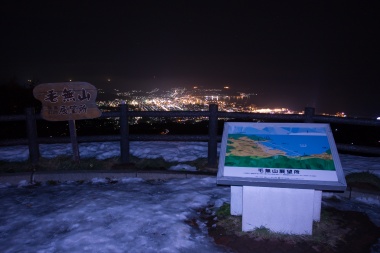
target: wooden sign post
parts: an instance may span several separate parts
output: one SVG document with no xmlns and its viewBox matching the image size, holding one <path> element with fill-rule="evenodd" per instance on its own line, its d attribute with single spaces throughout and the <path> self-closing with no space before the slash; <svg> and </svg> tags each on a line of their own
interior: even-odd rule
<svg viewBox="0 0 380 253">
<path fill-rule="evenodd" d="M 42 106 L 41 115 L 43 119 L 50 121 L 63 121 L 68 120 L 69 124 L 70 135 L 73 151 L 73 157 L 74 161 L 79 161 L 79 151 L 76 132 L 75 120 L 96 118 L 101 116 L 101 112 L 98 108 L 95 101 L 96 100 L 97 90 L 94 86 L 86 82 L 64 82 L 60 83 L 46 83 L 36 86 L 33 91 L 34 97 L 42 102 Z"/>
</svg>

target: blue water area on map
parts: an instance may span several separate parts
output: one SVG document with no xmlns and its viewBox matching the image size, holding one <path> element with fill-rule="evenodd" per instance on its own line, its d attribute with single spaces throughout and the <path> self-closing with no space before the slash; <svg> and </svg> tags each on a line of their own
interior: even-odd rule
<svg viewBox="0 0 380 253">
<path fill-rule="evenodd" d="M 285 152 L 287 156 L 298 156 L 307 155 L 320 154 L 324 153 L 330 149 L 330 145 L 326 136 L 303 136 L 291 135 L 293 136 L 285 135 L 269 135 L 254 135 L 270 140 L 261 142 L 260 143 L 272 149 L 280 150 Z"/>
</svg>

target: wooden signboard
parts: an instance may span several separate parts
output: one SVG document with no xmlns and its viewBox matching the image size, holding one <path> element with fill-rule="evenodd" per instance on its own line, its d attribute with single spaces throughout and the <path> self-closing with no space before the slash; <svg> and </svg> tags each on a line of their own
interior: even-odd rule
<svg viewBox="0 0 380 253">
<path fill-rule="evenodd" d="M 75 120 L 96 118 L 101 116 L 101 112 L 96 105 L 96 101 L 97 89 L 92 85 L 86 82 L 64 82 L 60 83 L 46 83 L 36 86 L 33 91 L 34 97 L 42 102 L 41 115 L 43 119 L 50 121 L 69 121 L 69 128 L 73 151 L 73 157 L 75 161 L 79 162 L 79 151 L 76 133 Z"/>
<path fill-rule="evenodd" d="M 46 120 L 51 121 L 58 121 L 73 120 L 97 118 L 101 116 L 101 112 L 97 107 L 95 102 L 97 94 L 97 89 L 92 85 L 86 82 L 64 82 L 60 83 L 46 83 L 36 86 L 33 91 L 34 97 L 42 102 L 41 116 Z"/>
<path fill-rule="evenodd" d="M 346 187 L 345 178 L 329 124 L 303 123 L 225 123 L 221 147 L 217 182 L 220 184 L 294 188 L 344 191 Z"/>
</svg>

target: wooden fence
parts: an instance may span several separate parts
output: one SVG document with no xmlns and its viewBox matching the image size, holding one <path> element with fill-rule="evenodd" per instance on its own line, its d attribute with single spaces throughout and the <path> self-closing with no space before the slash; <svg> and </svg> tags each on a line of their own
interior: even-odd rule
<svg viewBox="0 0 380 253">
<path fill-rule="evenodd" d="M 217 167 L 217 143 L 222 139 L 218 132 L 218 119 L 245 119 L 258 120 L 276 122 L 296 122 L 341 124 L 380 127 L 380 120 L 348 118 L 318 115 L 315 114 L 315 108 L 307 107 L 305 109 L 304 114 L 272 114 L 218 111 L 218 106 L 215 104 L 210 104 L 209 111 L 129 111 L 127 104 L 121 104 L 118 111 L 112 112 L 103 112 L 101 118 L 119 118 L 120 126 L 120 135 L 77 136 L 78 142 L 120 141 L 120 162 L 125 163 L 129 162 L 129 141 L 208 141 L 208 166 L 213 167 Z M 203 117 L 208 119 L 208 135 L 133 135 L 129 133 L 129 126 L 128 119 L 131 117 L 157 117 L 170 118 L 174 117 L 183 118 L 198 118 Z M 34 164 L 38 163 L 40 154 L 39 149 L 39 144 L 44 143 L 70 143 L 70 137 L 61 137 L 47 138 L 38 136 L 37 127 L 37 120 L 42 120 L 40 115 L 35 113 L 34 108 L 26 108 L 24 115 L 4 115 L 0 116 L 0 122 L 22 121 L 26 121 L 26 126 L 27 138 L 21 139 L 14 139 L 0 140 L 0 146 L 19 145 L 29 145 L 29 154 L 30 162 Z M 337 143 L 338 151 L 355 152 L 372 155 L 380 155 L 380 148 L 374 147 L 350 145 Z"/>
</svg>

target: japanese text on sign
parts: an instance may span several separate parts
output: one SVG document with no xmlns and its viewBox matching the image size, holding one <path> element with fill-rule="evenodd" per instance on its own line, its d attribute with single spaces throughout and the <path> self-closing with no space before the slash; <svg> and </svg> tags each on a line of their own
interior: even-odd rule
<svg viewBox="0 0 380 253">
<path fill-rule="evenodd" d="M 41 113 L 43 118 L 47 120 L 57 121 L 60 120 L 66 120 L 85 119 L 98 117 L 102 114 L 96 105 L 95 100 L 97 92 L 95 87 L 88 83 L 80 82 L 70 82 L 68 83 L 51 83 L 38 85 L 33 92 L 35 97 L 42 102 L 43 106 Z"/>
</svg>

